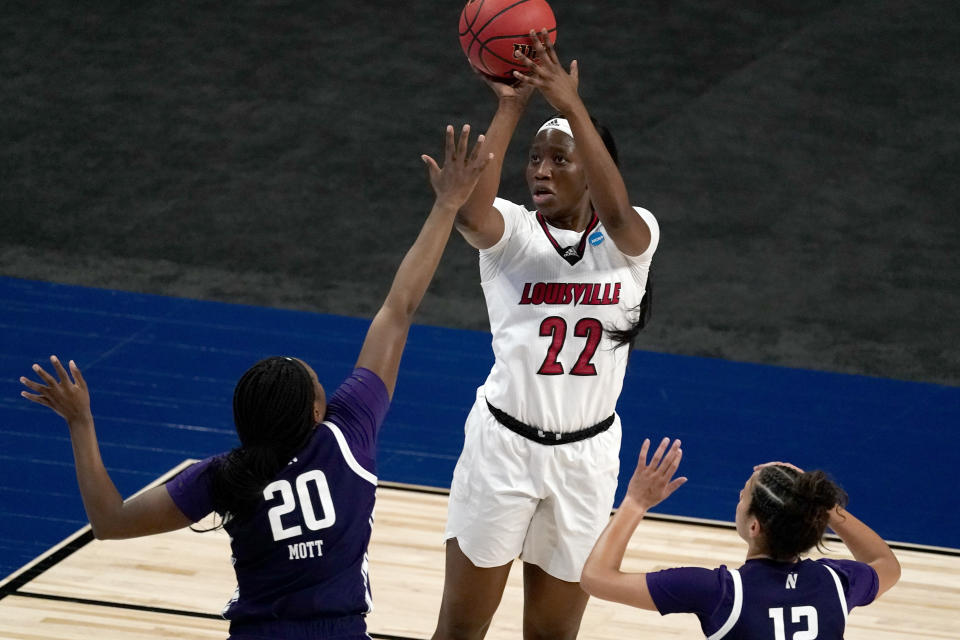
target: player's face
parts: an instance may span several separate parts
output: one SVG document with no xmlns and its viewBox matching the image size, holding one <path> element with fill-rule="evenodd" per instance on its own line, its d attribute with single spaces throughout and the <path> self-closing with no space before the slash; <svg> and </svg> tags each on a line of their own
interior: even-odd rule
<svg viewBox="0 0 960 640">
<path fill-rule="evenodd" d="M 573 138 L 558 129 L 546 129 L 536 136 L 530 149 L 526 169 L 526 178 L 535 208 L 549 219 L 561 216 L 568 216 L 589 208 L 589 199 L 586 179 Z"/>
</svg>

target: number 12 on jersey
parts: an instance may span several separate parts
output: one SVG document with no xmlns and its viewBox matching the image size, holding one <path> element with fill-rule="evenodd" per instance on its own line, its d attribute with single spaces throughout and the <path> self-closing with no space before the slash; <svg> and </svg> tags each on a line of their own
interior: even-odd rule
<svg viewBox="0 0 960 640">
<path fill-rule="evenodd" d="M 818 621 L 817 610 L 812 606 L 799 606 L 790 608 L 791 618 L 791 622 L 795 624 L 801 622 L 802 619 L 806 619 L 806 629 L 797 631 L 793 633 L 791 640 L 815 640 L 818 636 Z M 785 631 L 784 608 L 770 608 L 768 611 L 769 617 L 773 620 L 774 626 L 775 640 L 787 640 Z"/>
</svg>

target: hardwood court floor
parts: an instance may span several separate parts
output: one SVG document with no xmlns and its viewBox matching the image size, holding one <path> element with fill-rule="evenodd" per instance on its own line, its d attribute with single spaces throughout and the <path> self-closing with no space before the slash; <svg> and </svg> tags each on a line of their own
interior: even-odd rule
<svg viewBox="0 0 960 640">
<path fill-rule="evenodd" d="M 234 589 L 227 536 L 223 532 L 199 533 L 183 530 L 164 535 L 125 541 L 92 541 L 0 600 L 0 639 L 57 639 L 225 638 L 228 624 L 216 616 Z M 369 617 L 369 629 L 374 638 L 415 639 L 428 638 L 433 630 L 442 589 L 443 549 L 441 542 L 447 499 L 444 494 L 380 487 L 370 557 L 376 610 Z M 938 639 L 957 638 L 956 616 L 960 606 L 960 556 L 911 550 L 897 552 L 904 568 L 901 582 L 873 606 L 853 610 L 845 635 L 848 640 Z M 629 570 L 652 569 L 688 564 L 710 566 L 722 563 L 739 565 L 745 548 L 732 529 L 699 524 L 647 519 L 631 543 L 624 567 Z M 656 638 L 702 638 L 695 617 L 660 615 L 591 599 L 579 637 L 598 640 L 631 637 Z M 520 639 L 522 591 L 519 567 L 514 568 L 500 609 L 487 636 L 493 640 Z M 841 543 L 831 543 L 833 557 L 850 557 Z"/>
</svg>

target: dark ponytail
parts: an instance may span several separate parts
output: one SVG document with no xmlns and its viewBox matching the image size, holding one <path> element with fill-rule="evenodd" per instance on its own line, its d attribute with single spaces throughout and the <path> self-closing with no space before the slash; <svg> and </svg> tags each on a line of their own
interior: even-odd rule
<svg viewBox="0 0 960 640">
<path fill-rule="evenodd" d="M 223 524 L 230 520 L 248 518 L 262 499 L 262 490 L 306 443 L 315 425 L 313 406 L 315 399 L 314 382 L 306 367 L 296 359 L 284 357 L 271 357 L 258 362 L 243 375 L 236 385 L 233 401 L 234 422 L 241 445 L 216 461 L 212 477 L 211 494 L 214 510 L 222 516 Z"/>
<path fill-rule="evenodd" d="M 633 349 L 634 344 L 638 335 L 648 323 L 652 313 L 652 304 L 653 286 L 652 273 L 648 272 L 648 275 L 644 294 L 639 305 L 631 310 L 637 314 L 637 318 L 627 329 L 608 328 L 606 331 L 611 340 L 617 343 L 613 349 L 617 349 L 623 346 L 628 346 L 629 349 Z"/>
<path fill-rule="evenodd" d="M 762 529 L 766 551 L 773 559 L 786 560 L 794 558 L 808 551 L 815 546 L 819 549 L 832 510 L 836 505 L 845 506 L 847 502 L 847 494 L 822 471 L 800 472 L 782 464 L 762 468 L 755 478 L 748 513 L 756 517 Z"/>
<path fill-rule="evenodd" d="M 652 312 L 652 296 L 653 284 L 652 273 L 648 273 L 645 293 L 639 305 L 631 310 L 637 314 L 636 320 L 626 329 L 608 328 L 607 335 L 616 343 L 614 350 L 626 345 L 631 350 L 638 335 L 649 322 Z M 609 129 L 591 115 L 591 121 L 599 134 L 607 150 L 618 169 L 620 165 L 617 146 L 614 138 Z"/>
</svg>

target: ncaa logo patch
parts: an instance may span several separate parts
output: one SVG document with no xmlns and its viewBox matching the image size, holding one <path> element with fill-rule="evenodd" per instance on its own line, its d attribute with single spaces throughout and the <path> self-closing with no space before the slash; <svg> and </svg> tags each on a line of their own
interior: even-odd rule
<svg viewBox="0 0 960 640">
<path fill-rule="evenodd" d="M 597 246 L 601 244 L 604 240 L 604 236 L 601 231 L 596 231 L 589 236 L 588 240 L 592 246 Z"/>
</svg>

